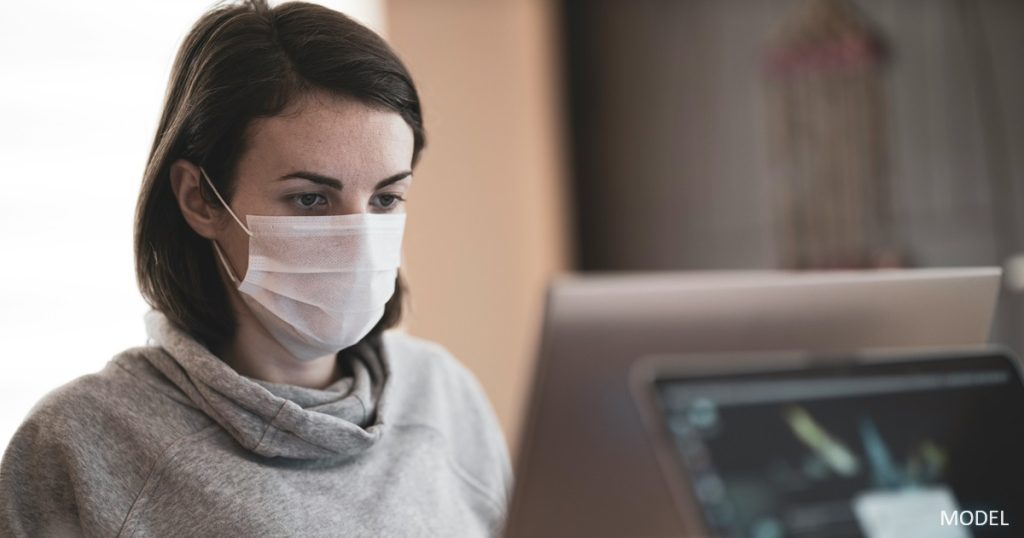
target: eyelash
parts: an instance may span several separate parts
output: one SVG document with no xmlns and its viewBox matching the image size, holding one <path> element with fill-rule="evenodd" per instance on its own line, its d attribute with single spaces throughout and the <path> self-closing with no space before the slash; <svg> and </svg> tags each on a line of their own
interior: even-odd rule
<svg viewBox="0 0 1024 538">
<path fill-rule="evenodd" d="M 392 198 L 393 200 L 391 204 L 387 206 L 381 207 L 384 209 L 392 209 L 405 202 L 405 198 L 399 194 L 393 193 L 382 193 L 376 197 L 382 197 L 386 196 Z"/>
<path fill-rule="evenodd" d="M 315 193 L 300 193 L 289 197 L 301 211 L 313 211 L 327 203 L 326 197 L 321 194 Z M 404 197 L 395 193 L 381 193 L 373 198 L 385 197 L 389 197 L 393 200 L 391 204 L 384 206 L 377 206 L 386 210 L 393 209 L 406 201 Z M 305 206 L 299 201 L 303 198 L 311 195 L 315 196 L 323 202 L 319 202 L 312 206 Z"/>
<path fill-rule="evenodd" d="M 306 211 L 311 211 L 316 209 L 321 206 L 326 204 L 327 200 L 323 195 L 315 193 L 298 193 L 300 194 L 293 195 L 289 197 L 294 203 L 299 210 Z M 324 202 L 318 203 L 312 206 L 306 206 L 300 202 L 304 197 L 312 195 L 317 197 Z"/>
</svg>

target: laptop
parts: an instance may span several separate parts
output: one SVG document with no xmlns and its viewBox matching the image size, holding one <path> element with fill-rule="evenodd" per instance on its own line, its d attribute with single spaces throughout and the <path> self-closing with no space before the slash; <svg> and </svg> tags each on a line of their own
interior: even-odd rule
<svg viewBox="0 0 1024 538">
<path fill-rule="evenodd" d="M 976 346 L 987 341 L 1001 274 L 997 267 L 972 268 L 815 272 L 780 272 L 682 273 L 570 275 L 553 281 L 548 290 L 543 330 L 525 421 L 516 454 L 516 478 L 506 526 L 507 537 L 574 537 L 679 536 L 685 529 L 630 394 L 627 376 L 637 357 L 657 353 L 780 350 L 801 349 L 824 353 L 873 348 Z"/>
<path fill-rule="evenodd" d="M 837 537 L 955 538 L 1024 535 L 1024 389 L 1017 360 L 1005 349 L 990 348 L 919 354 L 861 354 L 825 357 L 802 353 L 701 356 L 671 355 L 644 358 L 634 366 L 631 378 L 636 402 L 652 439 L 687 536 L 832 538 Z"/>
</svg>

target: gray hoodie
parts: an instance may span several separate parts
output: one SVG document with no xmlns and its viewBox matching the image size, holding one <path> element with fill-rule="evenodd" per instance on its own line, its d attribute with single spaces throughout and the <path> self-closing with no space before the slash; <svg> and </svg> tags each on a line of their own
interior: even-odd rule
<svg viewBox="0 0 1024 538">
<path fill-rule="evenodd" d="M 348 375 L 323 390 L 266 382 L 240 375 L 157 311 L 146 315 L 146 327 L 152 345 L 129 349 L 111 359 L 102 371 L 81 377 L 50 392 L 32 410 L 11 441 L 0 464 L 0 536 L 490 536 L 500 533 L 512 478 L 507 449 L 491 407 L 475 378 L 441 346 L 397 331 L 385 331 L 376 346 L 367 341 L 343 353 Z"/>
</svg>

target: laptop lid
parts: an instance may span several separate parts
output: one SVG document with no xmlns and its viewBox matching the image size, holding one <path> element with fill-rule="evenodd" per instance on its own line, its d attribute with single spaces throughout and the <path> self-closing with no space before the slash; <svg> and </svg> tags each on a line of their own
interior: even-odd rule
<svg viewBox="0 0 1024 538">
<path fill-rule="evenodd" d="M 810 355 L 676 355 L 645 358 L 634 367 L 632 386 L 676 504 L 690 536 L 767 537 L 949 537 L 1020 536 L 1024 531 L 1024 393 L 1018 363 L 1005 349 L 990 349 L 910 355 L 879 354 L 817 359 Z"/>
<path fill-rule="evenodd" d="M 574 536 L 677 536 L 682 525 L 630 396 L 627 381 L 630 366 L 638 356 L 650 353 L 806 349 L 828 352 L 873 347 L 978 345 L 987 341 L 999 284 L 1000 269 L 992 267 L 975 268 L 809 272 L 662 273 L 574 275 L 551 282 L 548 293 L 543 330 L 526 417 L 516 456 L 516 479 L 506 527 L 507 536 L 536 538 Z"/>
</svg>

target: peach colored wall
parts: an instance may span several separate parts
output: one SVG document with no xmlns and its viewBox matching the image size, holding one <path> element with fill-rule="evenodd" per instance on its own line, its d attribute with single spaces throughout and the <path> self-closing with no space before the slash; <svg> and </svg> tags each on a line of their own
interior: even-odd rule
<svg viewBox="0 0 1024 538">
<path fill-rule="evenodd" d="M 441 342 L 475 373 L 491 399 L 511 447 L 515 449 L 537 345 L 545 284 L 550 275 L 567 268 L 567 225 L 561 120 L 554 7 L 548 0 L 388 0 L 385 11 L 388 38 L 413 73 L 423 100 L 428 143 L 410 190 L 404 268 L 411 290 L 411 310 L 405 326 L 411 333 Z"/>
</svg>

